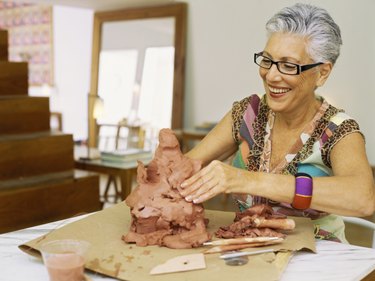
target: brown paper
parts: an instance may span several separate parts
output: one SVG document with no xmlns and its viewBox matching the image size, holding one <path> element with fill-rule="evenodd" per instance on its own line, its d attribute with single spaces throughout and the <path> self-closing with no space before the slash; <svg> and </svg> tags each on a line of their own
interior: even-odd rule
<svg viewBox="0 0 375 281">
<path fill-rule="evenodd" d="M 172 273 L 161 275 L 149 275 L 151 269 L 169 259 L 177 256 L 203 252 L 209 247 L 190 249 L 172 249 L 157 246 L 139 247 L 133 244 L 127 244 L 121 240 L 121 236 L 129 231 L 130 223 L 130 210 L 123 201 L 122 202 L 112 207 L 108 208 L 60 228 L 24 244 L 19 248 L 31 255 L 40 255 L 39 250 L 41 245 L 47 241 L 59 239 L 80 239 L 89 241 L 92 245 L 86 265 L 87 269 L 122 280 L 158 280 L 162 281 L 177 280 L 202 280 L 206 281 L 215 280 L 220 276 L 220 280 L 278 280 L 280 275 L 285 266 L 280 271 L 280 264 L 277 264 L 278 258 L 275 254 L 266 254 L 249 257 L 249 261 L 246 265 L 238 266 L 227 266 L 225 261 L 219 258 L 219 254 L 205 255 L 206 269 L 184 272 Z M 276 250 L 295 251 L 306 249 L 316 252 L 313 231 L 313 226 L 310 219 L 300 218 L 294 218 L 296 223 L 296 227 L 281 244 L 264 247 L 261 249 L 272 248 Z M 213 234 L 219 227 L 231 224 L 234 218 L 234 212 L 226 212 L 206 210 L 206 216 L 209 220 L 208 231 Z M 256 251 L 260 248 L 250 248 L 245 251 Z"/>
</svg>

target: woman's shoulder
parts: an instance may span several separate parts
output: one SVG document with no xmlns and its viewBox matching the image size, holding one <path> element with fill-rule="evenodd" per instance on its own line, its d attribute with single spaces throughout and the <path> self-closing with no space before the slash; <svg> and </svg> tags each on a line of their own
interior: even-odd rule
<svg viewBox="0 0 375 281">
<path fill-rule="evenodd" d="M 353 118 L 344 112 L 338 112 L 338 113 L 330 117 L 329 121 L 322 135 L 322 139 L 324 144 L 332 147 L 339 141 L 346 136 L 353 133 L 360 133 L 365 140 L 365 138 L 363 134 L 360 129 L 359 123 Z"/>
<path fill-rule="evenodd" d="M 340 126 L 348 126 L 348 124 L 351 128 L 353 126 L 357 129 L 359 129 L 359 125 L 357 121 L 357 120 L 345 112 L 345 110 L 338 108 L 331 104 L 327 101 L 323 99 L 323 103 L 325 103 L 327 108 L 326 112 L 323 117 L 327 120 L 329 124 L 328 127 L 335 128 L 339 127 Z"/>
<path fill-rule="evenodd" d="M 246 120 L 250 123 L 254 121 L 257 116 L 262 104 L 265 104 L 264 100 L 264 96 L 256 94 L 251 95 L 246 97 L 239 101 L 234 102 L 233 105 L 231 114 L 232 116 L 232 134 L 237 143 L 239 140 L 239 135 L 240 127 L 244 119 L 245 114 L 247 116 Z"/>
<path fill-rule="evenodd" d="M 352 117 L 343 110 L 335 107 L 331 105 L 329 105 L 323 118 L 326 120 L 325 127 L 322 133 L 320 140 L 322 146 L 321 148 L 322 156 L 323 160 L 327 166 L 331 167 L 330 158 L 330 153 L 332 149 L 340 140 L 353 133 L 359 133 L 365 139 L 363 134 L 360 129 L 359 123 Z"/>
<path fill-rule="evenodd" d="M 242 117 L 245 112 L 250 110 L 255 116 L 258 114 L 260 106 L 262 106 L 262 104 L 265 104 L 264 100 L 264 96 L 263 96 L 256 94 L 250 94 L 252 95 L 246 97 L 239 101 L 235 101 L 233 104 L 232 109 L 232 115 L 235 116 L 240 119 Z"/>
<path fill-rule="evenodd" d="M 262 98 L 262 96 L 258 94 L 251 94 L 251 95 L 244 98 L 238 101 L 236 101 L 233 103 L 233 107 L 240 106 L 245 108 L 250 104 L 255 105 L 259 105 L 260 102 Z"/>
</svg>

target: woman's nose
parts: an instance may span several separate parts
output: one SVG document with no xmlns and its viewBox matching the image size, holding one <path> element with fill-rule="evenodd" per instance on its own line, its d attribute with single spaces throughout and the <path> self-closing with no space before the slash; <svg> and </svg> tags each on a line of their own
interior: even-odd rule
<svg viewBox="0 0 375 281">
<path fill-rule="evenodd" d="M 278 69 L 276 64 L 272 65 L 270 69 L 268 71 L 266 76 L 268 80 L 274 81 L 278 81 L 281 80 L 281 74 Z"/>
</svg>

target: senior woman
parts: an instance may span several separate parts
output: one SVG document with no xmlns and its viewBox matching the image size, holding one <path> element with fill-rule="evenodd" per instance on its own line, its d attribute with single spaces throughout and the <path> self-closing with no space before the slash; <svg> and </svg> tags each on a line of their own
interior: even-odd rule
<svg viewBox="0 0 375 281">
<path fill-rule="evenodd" d="M 234 104 L 232 109 L 206 137 L 193 149 L 186 154 L 191 158 L 202 160 L 205 167 L 196 174 L 182 183 L 182 194 L 186 200 L 201 203 L 221 193 L 232 193 L 241 210 L 256 204 L 264 203 L 273 206 L 275 211 L 289 215 L 309 217 L 314 220 L 316 234 L 316 238 L 345 241 L 344 224 L 339 215 L 356 216 L 367 216 L 373 214 L 375 206 L 374 183 L 372 172 L 366 155 L 364 138 L 356 121 L 341 110 L 331 105 L 322 97 L 315 94 L 315 90 L 326 82 L 339 55 L 342 42 L 339 28 L 326 10 L 307 4 L 296 4 L 283 9 L 269 20 L 266 25 L 268 40 L 263 51 L 254 54 L 254 61 L 259 67 L 259 74 L 264 83 L 265 95 L 252 95 Z M 236 152 L 232 166 L 220 162 Z"/>
</svg>

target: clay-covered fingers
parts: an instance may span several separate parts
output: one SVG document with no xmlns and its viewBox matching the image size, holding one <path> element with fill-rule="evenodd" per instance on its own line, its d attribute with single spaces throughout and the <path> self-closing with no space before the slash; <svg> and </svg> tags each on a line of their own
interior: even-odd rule
<svg viewBox="0 0 375 281">
<path fill-rule="evenodd" d="M 211 178 L 211 179 L 207 181 L 202 185 L 194 192 L 190 194 L 186 197 L 184 198 L 188 201 L 192 201 L 195 203 L 200 203 L 209 199 L 219 193 L 216 189 L 218 186 L 218 180 L 215 178 Z"/>
<path fill-rule="evenodd" d="M 181 195 L 184 196 L 186 201 L 192 201 L 195 203 L 200 203 L 209 199 L 223 192 L 227 192 L 227 188 L 230 186 L 231 178 L 233 178 L 233 167 L 227 165 L 219 161 L 214 160 L 206 167 L 182 183 L 180 191 Z"/>
<path fill-rule="evenodd" d="M 191 198 L 194 203 L 198 204 L 208 200 L 214 197 L 220 193 L 221 193 L 219 182 L 212 180 L 212 185 L 211 183 L 210 188 L 201 192 L 198 192 Z"/>
<path fill-rule="evenodd" d="M 211 178 L 208 174 L 205 174 L 205 171 L 201 170 L 201 171 L 190 178 L 184 181 L 181 185 L 181 190 L 180 192 L 182 196 L 183 196 L 189 201 L 187 197 L 190 196 L 195 193 L 203 186 L 212 179 Z"/>
</svg>

